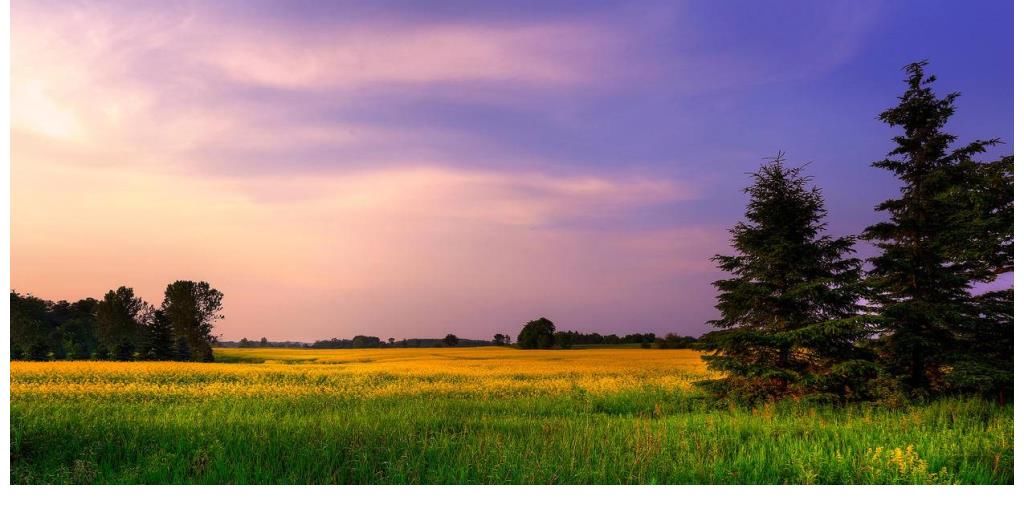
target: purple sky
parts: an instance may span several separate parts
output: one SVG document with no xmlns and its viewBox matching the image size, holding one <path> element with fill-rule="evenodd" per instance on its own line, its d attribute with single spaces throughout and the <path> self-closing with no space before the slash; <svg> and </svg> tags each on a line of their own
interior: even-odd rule
<svg viewBox="0 0 1024 505">
<path fill-rule="evenodd" d="M 747 175 L 765 157 L 784 150 L 792 164 L 805 164 L 827 198 L 831 234 L 855 234 L 877 219 L 872 207 L 898 189 L 895 179 L 869 164 L 885 156 L 894 133 L 875 118 L 903 92 L 901 66 L 927 58 L 939 92 L 962 91 L 950 130 L 966 139 L 1001 137 L 990 157 L 1012 153 L 1012 5 L 1010 1 L 556 2 L 81 2 L 16 0 L 12 8 L 13 289 L 49 298 L 91 297 L 124 283 L 158 303 L 165 284 L 177 278 L 205 279 L 226 293 L 223 338 L 313 339 L 362 333 L 396 338 L 454 334 L 484 339 L 496 332 L 516 333 L 525 321 L 544 314 L 561 328 L 587 331 L 701 334 L 714 311 L 712 254 L 728 251 L 727 229 L 742 216 Z"/>
</svg>

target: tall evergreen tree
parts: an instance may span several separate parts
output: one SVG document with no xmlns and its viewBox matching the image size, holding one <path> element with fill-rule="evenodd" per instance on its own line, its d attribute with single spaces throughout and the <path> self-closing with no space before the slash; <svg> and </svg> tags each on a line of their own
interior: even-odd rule
<svg viewBox="0 0 1024 505">
<path fill-rule="evenodd" d="M 936 78 L 925 74 L 926 61 L 905 66 L 907 89 L 896 106 L 881 113 L 880 120 L 903 131 L 893 139 L 896 145 L 887 158 L 872 165 L 892 172 L 901 180 L 900 196 L 880 203 L 875 210 L 888 213 L 888 220 L 869 227 L 863 236 L 874 243 L 881 253 L 870 259 L 873 268 L 867 278 L 871 301 L 880 318 L 879 349 L 883 364 L 911 390 L 922 394 L 944 388 L 953 361 L 966 356 L 965 340 L 985 338 L 991 325 L 979 323 L 978 317 L 1001 310 L 991 303 L 999 297 L 975 298 L 969 293 L 973 283 L 990 281 L 1012 265 L 1012 157 L 989 165 L 972 159 L 999 140 L 975 141 L 954 149 L 955 136 L 943 130 L 955 110 L 956 92 L 939 99 L 930 86 Z"/>
<path fill-rule="evenodd" d="M 824 234 L 826 212 L 819 188 L 808 188 L 809 178 L 802 175 L 802 168 L 786 168 L 781 154 L 753 173 L 753 184 L 744 191 L 751 196 L 745 215 L 747 221 L 738 223 L 731 231 L 736 255 L 717 255 L 712 259 L 732 277 L 714 282 L 719 291 L 717 307 L 722 317 L 708 323 L 722 329 L 705 335 L 702 346 L 712 352 L 704 357 L 711 369 L 727 375 L 721 379 L 705 381 L 702 385 L 713 392 L 757 400 L 791 395 L 816 394 L 843 397 L 851 394 L 844 377 L 862 368 L 871 368 L 857 342 L 867 336 L 858 314 L 860 260 L 851 257 L 854 237 L 833 238 Z"/>
</svg>

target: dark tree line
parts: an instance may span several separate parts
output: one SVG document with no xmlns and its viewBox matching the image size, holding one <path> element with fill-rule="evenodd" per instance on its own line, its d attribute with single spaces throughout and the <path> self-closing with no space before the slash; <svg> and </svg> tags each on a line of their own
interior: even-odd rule
<svg viewBox="0 0 1024 505">
<path fill-rule="evenodd" d="M 74 302 L 62 301 L 54 302 L 12 291 L 10 295 L 11 311 L 11 354 L 13 359 L 49 360 L 55 359 L 170 360 L 197 361 L 213 361 L 211 345 L 217 341 L 212 332 L 214 322 L 220 318 L 223 295 L 206 282 L 176 281 L 167 286 L 161 306 L 153 306 L 136 296 L 133 289 L 123 286 L 107 292 L 100 300 L 88 298 Z"/>
<path fill-rule="evenodd" d="M 602 345 L 638 344 L 643 347 L 674 348 L 689 348 L 698 340 L 693 337 L 682 337 L 673 333 L 669 333 L 663 337 L 658 337 L 653 333 L 633 333 L 621 337 L 615 334 L 605 335 L 597 333 L 583 333 L 575 331 L 557 331 L 553 322 L 546 318 L 542 317 L 525 324 L 517 338 L 517 346 L 522 349 L 568 349 L 575 346 Z M 497 343 L 501 337 L 499 345 L 510 344 L 509 336 L 499 334 L 494 336 Z"/>
<path fill-rule="evenodd" d="M 388 338 L 386 343 L 380 337 L 358 335 L 350 339 L 333 338 L 317 341 L 311 344 L 299 344 L 298 346 L 313 348 L 328 348 L 335 349 L 358 348 L 389 348 L 394 347 L 398 348 L 419 347 L 474 347 L 492 345 L 503 345 L 498 343 L 496 334 L 494 341 L 476 340 L 460 338 L 453 334 L 449 334 L 442 338 L 415 338 L 398 340 L 394 338 Z M 239 342 L 236 347 L 257 347 L 254 343 L 244 346 Z M 266 346 L 275 346 L 272 341 Z M 501 342 L 505 342 L 504 335 Z"/>
<path fill-rule="evenodd" d="M 384 345 L 379 337 L 373 336 L 358 335 L 350 339 L 343 339 L 333 338 L 325 340 L 319 340 L 308 346 L 311 348 L 330 348 L 334 349 L 349 348 L 372 348 L 381 347 Z"/>
<path fill-rule="evenodd" d="M 825 207 L 821 195 L 799 168 L 786 167 L 780 155 L 754 172 L 745 219 L 731 230 L 735 255 L 719 255 L 713 258 L 730 277 L 717 282 L 719 319 L 709 322 L 719 329 L 701 338 L 708 367 L 725 375 L 702 385 L 715 394 L 755 400 L 797 396 L 846 401 L 912 395 L 917 397 L 945 393 L 978 393 L 1005 398 L 1012 390 L 1013 288 L 977 294 L 971 289 L 1013 269 L 1013 156 L 986 163 L 974 159 L 998 140 L 976 141 L 954 148 L 955 137 L 942 129 L 954 112 L 956 93 L 940 98 L 930 89 L 935 77 L 924 75 L 925 61 L 906 66 L 908 88 L 896 106 L 883 112 L 878 118 L 898 130 L 893 151 L 873 166 L 892 172 L 901 182 L 900 195 L 876 206 L 888 219 L 867 228 L 861 237 L 877 248 L 878 255 L 868 259 L 870 269 L 863 275 L 861 262 L 852 255 L 856 237 L 829 237 L 825 232 Z"/>
</svg>

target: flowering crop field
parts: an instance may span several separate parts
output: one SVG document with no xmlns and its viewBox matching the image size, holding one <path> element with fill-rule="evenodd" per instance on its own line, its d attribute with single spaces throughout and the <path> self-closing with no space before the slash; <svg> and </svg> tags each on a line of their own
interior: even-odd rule
<svg viewBox="0 0 1024 505">
<path fill-rule="evenodd" d="M 217 349 L 217 363 L 140 362 L 11 362 L 11 482 L 16 483 L 977 483 L 1013 483 L 1013 408 L 977 399 L 950 399 L 899 407 L 868 406 L 832 407 L 783 402 L 756 408 L 717 405 L 702 397 L 691 383 L 708 376 L 698 353 L 686 350 L 622 349 L 534 351 L 487 347 L 475 348 L 331 350 L 277 349 Z"/>
</svg>

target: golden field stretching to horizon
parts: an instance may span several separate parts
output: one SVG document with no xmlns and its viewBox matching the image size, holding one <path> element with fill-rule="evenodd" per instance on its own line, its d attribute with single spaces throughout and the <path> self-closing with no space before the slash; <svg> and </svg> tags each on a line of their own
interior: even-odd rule
<svg viewBox="0 0 1024 505">
<path fill-rule="evenodd" d="M 12 362 L 11 396 L 28 395 L 61 396 L 114 395 L 144 397 L 173 396 L 287 396 L 320 395 L 351 397 L 378 397 L 438 395 L 483 398 L 564 394 L 570 392 L 607 393 L 654 388 L 679 391 L 691 389 L 693 381 L 708 377 L 699 353 L 691 350 L 593 349 L 570 351 L 541 350 L 525 351 L 502 347 L 469 348 L 379 349 L 288 349 L 284 348 L 216 349 L 217 363 L 72 361 L 62 362 Z"/>
</svg>

